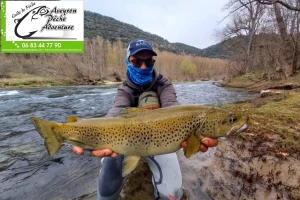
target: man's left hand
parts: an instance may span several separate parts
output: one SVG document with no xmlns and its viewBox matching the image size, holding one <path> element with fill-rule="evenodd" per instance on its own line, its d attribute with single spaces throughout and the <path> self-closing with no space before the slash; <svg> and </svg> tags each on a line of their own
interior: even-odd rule
<svg viewBox="0 0 300 200">
<path fill-rule="evenodd" d="M 217 139 L 207 138 L 203 138 L 201 141 L 201 145 L 199 149 L 199 151 L 204 152 L 206 152 L 207 151 L 209 147 L 216 147 L 218 145 L 218 141 Z M 183 141 L 185 142 L 182 142 L 181 146 L 184 148 L 186 148 L 188 144 L 187 140 Z"/>
</svg>

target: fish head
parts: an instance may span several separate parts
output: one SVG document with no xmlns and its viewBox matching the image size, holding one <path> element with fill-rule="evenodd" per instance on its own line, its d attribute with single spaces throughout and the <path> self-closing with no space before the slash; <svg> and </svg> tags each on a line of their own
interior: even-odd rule
<svg viewBox="0 0 300 200">
<path fill-rule="evenodd" d="M 40 6 L 30 11 L 31 20 L 35 20 L 46 15 L 51 11 L 49 11 L 50 9 L 48 7 L 44 6 Z"/>
<path fill-rule="evenodd" d="M 26 21 L 28 19 L 30 21 L 36 20 L 40 18 L 40 17 L 47 16 L 47 15 L 50 11 L 50 8 L 49 8 L 45 6 L 40 6 L 38 7 L 37 7 L 31 10 L 27 13 L 21 18 L 20 19 L 16 19 L 13 21 L 17 24 L 23 22 L 21 21 Z"/>
<path fill-rule="evenodd" d="M 231 135 L 235 135 L 240 133 L 246 130 L 248 127 L 247 123 L 249 118 L 241 113 L 235 113 L 231 111 L 225 109 L 219 108 L 211 108 L 210 110 L 205 116 L 202 122 L 201 128 L 199 134 L 201 134 L 201 136 L 214 138 L 230 136 Z"/>
</svg>

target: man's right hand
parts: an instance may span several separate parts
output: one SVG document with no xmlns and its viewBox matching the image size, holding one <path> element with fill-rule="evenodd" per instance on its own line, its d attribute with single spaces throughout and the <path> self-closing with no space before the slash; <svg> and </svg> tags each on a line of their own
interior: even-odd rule
<svg viewBox="0 0 300 200">
<path fill-rule="evenodd" d="M 90 153 L 91 156 L 100 157 L 117 157 L 118 155 L 118 154 L 110 149 L 95 149 L 97 150 L 92 150 Z M 84 149 L 78 146 L 72 146 L 72 150 L 75 154 L 79 155 L 83 155 L 84 153 Z"/>
</svg>

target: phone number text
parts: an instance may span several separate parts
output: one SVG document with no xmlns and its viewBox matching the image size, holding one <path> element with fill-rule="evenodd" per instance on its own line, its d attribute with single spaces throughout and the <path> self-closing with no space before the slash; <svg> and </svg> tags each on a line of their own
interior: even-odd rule
<svg viewBox="0 0 300 200">
<path fill-rule="evenodd" d="M 21 46 L 23 48 L 61 48 L 62 46 L 62 44 L 61 43 L 51 42 L 43 42 L 39 43 L 39 42 L 37 43 L 22 43 Z"/>
</svg>

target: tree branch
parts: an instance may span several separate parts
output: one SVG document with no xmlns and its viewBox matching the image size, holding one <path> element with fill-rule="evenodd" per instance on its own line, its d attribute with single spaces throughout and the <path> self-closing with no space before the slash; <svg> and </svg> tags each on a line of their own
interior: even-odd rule
<svg viewBox="0 0 300 200">
<path fill-rule="evenodd" d="M 254 2 L 258 0 L 253 0 L 251 1 L 250 1 L 247 3 L 238 7 L 231 11 L 230 11 L 228 15 L 227 15 L 220 21 L 217 23 L 219 24 L 227 18 L 238 10 L 244 7 L 244 10 L 246 8 L 245 5 L 252 4 L 250 3 Z"/>
<path fill-rule="evenodd" d="M 255 0 L 258 2 L 262 4 L 271 5 L 275 3 L 281 4 L 283 6 L 290 10 L 296 11 L 300 11 L 300 8 L 298 7 L 292 6 L 288 4 L 287 3 L 280 0 Z"/>
</svg>

